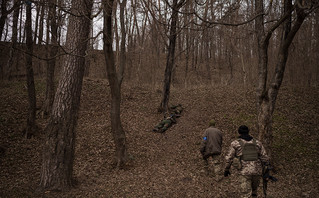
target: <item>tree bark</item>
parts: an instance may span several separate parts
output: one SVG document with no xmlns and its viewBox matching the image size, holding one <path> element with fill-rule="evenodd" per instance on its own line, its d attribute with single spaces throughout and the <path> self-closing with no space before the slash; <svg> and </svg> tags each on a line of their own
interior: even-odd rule
<svg viewBox="0 0 319 198">
<path fill-rule="evenodd" d="M 34 36 L 33 40 L 36 45 L 36 43 L 38 28 L 39 20 L 40 8 L 44 6 L 40 4 L 36 4 L 36 18 L 34 32 Z"/>
<path fill-rule="evenodd" d="M 0 15 L 1 13 L 0 18 L 0 41 L 2 38 L 3 31 L 6 21 L 6 20 L 9 14 L 14 10 L 19 7 L 20 7 L 21 3 L 22 2 L 16 1 L 15 2 L 11 8 L 9 9 L 7 9 L 8 4 L 9 0 L 2 0 L 0 4 L 0 12 L 1 10 Z"/>
<path fill-rule="evenodd" d="M 56 93 L 49 121 L 45 129 L 45 138 L 43 154 L 43 158 L 41 171 L 40 190 L 55 190 L 64 191 L 69 189 L 74 185 L 73 172 L 74 151 L 76 138 L 76 132 L 75 130 L 77 122 L 82 86 L 85 64 L 85 52 L 87 48 L 87 44 L 89 33 L 90 20 L 93 1 L 91 0 L 72 0 L 72 5 L 67 34 L 66 44 L 65 48 L 69 52 L 64 58 L 59 84 Z"/>
<path fill-rule="evenodd" d="M 119 83 L 121 84 L 123 80 L 125 68 L 126 62 L 126 46 L 125 48 L 126 42 L 126 36 L 125 19 L 124 14 L 127 0 L 123 0 L 122 3 L 120 1 L 120 18 L 121 36 L 120 52 L 119 69 Z"/>
<path fill-rule="evenodd" d="M 43 105 L 41 110 L 43 115 L 48 115 L 50 110 L 52 109 L 52 104 L 53 104 L 55 88 L 54 87 L 54 74 L 56 62 L 56 60 L 55 56 L 56 56 L 58 51 L 57 30 L 58 29 L 56 20 L 56 0 L 51 0 L 50 4 L 48 17 L 49 21 L 49 26 L 51 30 L 51 44 L 49 46 L 49 59 L 47 62 L 46 86 L 46 97 Z"/>
<path fill-rule="evenodd" d="M 20 26 L 19 31 L 19 43 L 23 43 L 21 42 L 25 40 L 24 39 L 23 37 L 26 35 L 24 35 L 24 31 L 22 30 L 25 30 L 21 27 L 23 27 L 22 23 L 23 25 L 23 21 L 21 16 L 19 19 L 19 28 Z M 23 14 L 23 11 L 24 9 L 22 5 L 20 8 L 20 16 L 24 15 Z"/>
<path fill-rule="evenodd" d="M 1 3 L 0 7 L 1 6 L 0 10 L 1 8 L 0 24 L 0 41 L 2 38 L 3 30 L 4 28 L 6 19 L 8 14 L 9 14 L 7 10 L 7 6 L 8 0 L 2 0 Z"/>
<path fill-rule="evenodd" d="M 45 8 L 45 6 L 41 5 L 41 12 L 39 26 L 39 31 L 38 40 L 38 44 L 40 44 L 40 46 L 43 42 L 43 33 L 44 27 L 43 29 L 44 24 Z M 42 2 L 44 3 L 43 1 L 39 1 L 42 3 Z"/>
<path fill-rule="evenodd" d="M 302 24 L 306 16 L 305 11 L 297 6 L 296 9 L 296 21 L 291 29 L 291 19 L 293 8 L 291 0 L 285 2 L 284 7 L 284 16 L 268 31 L 265 36 L 264 31 L 263 16 L 259 16 L 256 20 L 255 28 L 256 28 L 258 44 L 258 83 L 257 96 L 258 100 L 257 107 L 257 125 L 259 133 L 259 140 L 263 142 L 269 156 L 271 157 L 271 148 L 273 139 L 272 128 L 273 114 L 277 97 L 284 75 L 288 54 L 289 47 Z M 272 32 L 281 24 L 283 24 L 283 34 L 276 62 L 275 72 L 273 78 L 268 86 L 267 85 L 268 59 L 268 47 Z M 259 13 L 263 12 L 263 0 L 256 0 L 256 12 Z"/>
<path fill-rule="evenodd" d="M 122 168 L 125 164 L 127 158 L 126 143 L 126 137 L 121 122 L 120 112 L 121 96 L 121 84 L 116 70 L 112 45 L 113 41 L 112 34 L 112 11 L 114 0 L 108 0 L 103 2 L 104 11 L 104 28 L 103 32 L 104 32 L 103 36 L 104 44 L 104 54 L 106 63 L 106 67 L 108 79 L 110 85 L 111 93 L 111 110 L 110 114 L 111 122 L 111 129 L 115 145 L 115 152 L 116 168 Z"/>
<path fill-rule="evenodd" d="M 168 107 L 170 92 L 171 81 L 172 75 L 172 70 L 174 65 L 175 57 L 175 53 L 176 41 L 177 33 L 176 28 L 177 30 L 178 13 L 179 9 L 180 9 L 184 2 L 184 0 L 181 0 L 179 3 L 178 0 L 174 0 L 173 3 L 172 8 L 172 12 L 170 28 L 169 42 L 167 59 L 165 72 L 164 77 L 164 83 L 162 95 L 162 100 L 158 110 L 160 112 L 166 113 L 167 112 L 169 108 Z"/>
<path fill-rule="evenodd" d="M 36 129 L 36 96 L 34 80 L 34 74 L 32 64 L 33 43 L 32 38 L 32 16 L 31 14 L 32 10 L 31 6 L 31 2 L 30 2 L 26 4 L 26 22 L 25 26 L 26 36 L 26 42 L 27 52 L 28 52 L 25 57 L 26 57 L 26 70 L 27 80 L 28 98 L 29 106 L 28 113 L 27 124 L 25 132 L 25 138 L 29 138 L 35 133 Z"/>
<path fill-rule="evenodd" d="M 6 72 L 6 78 L 9 80 L 11 80 L 11 74 L 13 67 L 13 62 L 15 55 L 15 50 L 17 46 L 18 36 L 18 24 L 19 12 L 20 10 L 19 5 L 14 11 L 13 15 L 12 36 L 12 41 L 10 50 L 9 54 L 9 58 L 7 63 Z M 19 3 L 18 2 L 18 0 L 14 0 L 15 4 Z"/>
</svg>

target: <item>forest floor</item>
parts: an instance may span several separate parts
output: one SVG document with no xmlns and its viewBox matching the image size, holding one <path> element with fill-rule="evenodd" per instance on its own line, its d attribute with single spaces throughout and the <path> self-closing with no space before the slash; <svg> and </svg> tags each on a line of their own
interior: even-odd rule
<svg viewBox="0 0 319 198">
<path fill-rule="evenodd" d="M 77 184 L 74 188 L 66 192 L 36 192 L 40 177 L 42 146 L 44 138 L 43 131 L 38 133 L 32 139 L 26 139 L 21 135 L 26 123 L 27 109 L 27 93 L 25 83 L 21 81 L 5 82 L 0 83 L 0 197 L 131 197 L 238 197 L 239 190 L 237 169 L 232 168 L 230 177 L 217 182 L 211 174 L 206 174 L 199 149 L 203 131 L 208 127 L 208 121 L 215 118 L 218 128 L 224 132 L 223 157 L 227 151 L 231 141 L 238 137 L 237 128 L 244 123 L 250 127 L 252 136 L 257 137 L 255 124 L 256 116 L 256 100 L 254 88 L 226 87 L 196 87 L 184 89 L 171 88 L 171 104 L 182 104 L 185 109 L 175 125 L 164 133 L 158 133 L 152 132 L 153 127 L 164 117 L 156 112 L 161 98 L 161 91 L 154 88 L 122 85 L 122 123 L 126 133 L 129 161 L 123 170 L 116 170 L 113 165 L 114 145 L 110 129 L 110 100 L 109 87 L 106 80 L 84 79 L 76 141 L 74 169 L 74 174 Z M 275 183 L 269 182 L 268 189 L 269 197 L 307 197 L 311 198 L 319 197 L 318 185 L 319 181 L 319 88 L 295 88 L 283 86 L 280 90 L 274 114 L 273 129 L 273 157 L 276 172 L 271 173 L 280 181 Z M 44 96 L 45 82 L 38 79 L 36 86 L 38 97 L 38 107 L 42 104 Z M 39 117 L 37 122 L 39 126 L 43 130 L 47 120 Z M 262 194 L 262 183 L 259 189 L 260 198 Z"/>
</svg>

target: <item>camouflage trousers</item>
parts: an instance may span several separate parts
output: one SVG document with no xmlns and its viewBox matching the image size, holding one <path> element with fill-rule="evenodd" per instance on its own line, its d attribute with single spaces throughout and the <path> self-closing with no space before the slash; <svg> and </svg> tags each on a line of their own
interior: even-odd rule
<svg viewBox="0 0 319 198">
<path fill-rule="evenodd" d="M 209 164 L 212 164 L 213 168 L 213 174 L 216 176 L 221 176 L 222 174 L 222 170 L 221 155 L 208 155 L 210 156 L 205 156 L 204 161 L 205 159 L 205 167 L 208 171 Z"/>
<path fill-rule="evenodd" d="M 261 176 L 259 175 L 240 175 L 239 179 L 240 183 L 241 191 L 241 198 L 249 198 L 253 196 L 251 195 L 257 196 L 257 190 L 260 182 Z"/>
</svg>

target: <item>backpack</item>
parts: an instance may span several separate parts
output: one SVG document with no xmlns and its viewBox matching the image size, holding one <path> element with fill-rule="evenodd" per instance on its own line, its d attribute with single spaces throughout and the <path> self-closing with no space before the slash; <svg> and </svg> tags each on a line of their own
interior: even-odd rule
<svg viewBox="0 0 319 198">
<path fill-rule="evenodd" d="M 258 151 L 256 147 L 256 141 L 254 138 L 252 143 L 244 143 L 243 140 L 239 139 L 240 146 L 242 147 L 242 155 L 240 157 L 241 160 L 248 161 L 254 161 L 258 160 Z"/>
</svg>

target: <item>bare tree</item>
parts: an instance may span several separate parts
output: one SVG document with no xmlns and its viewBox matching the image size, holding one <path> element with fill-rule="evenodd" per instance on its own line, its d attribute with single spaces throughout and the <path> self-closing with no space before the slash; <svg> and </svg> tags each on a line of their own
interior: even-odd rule
<svg viewBox="0 0 319 198">
<path fill-rule="evenodd" d="M 62 70 L 49 121 L 45 129 L 45 137 L 41 172 L 40 189 L 45 190 L 69 190 L 73 185 L 73 167 L 76 132 L 75 130 L 77 122 L 82 86 L 85 64 L 85 56 L 90 28 L 91 12 L 93 1 L 91 0 L 72 0 L 67 32 L 66 49 L 69 53 L 64 58 Z"/>
<path fill-rule="evenodd" d="M 26 5 L 26 22 L 25 26 L 26 36 L 26 45 L 28 53 L 26 55 L 26 71 L 27 79 L 28 99 L 29 105 L 27 122 L 27 126 L 25 132 L 25 137 L 29 138 L 30 137 L 35 133 L 36 127 L 36 96 L 34 80 L 34 76 L 32 64 L 33 43 L 32 38 L 32 16 L 31 14 L 32 10 L 31 6 L 32 2 L 27 2 Z"/>
<path fill-rule="evenodd" d="M 2 0 L 0 4 L 0 41 L 2 40 L 3 36 L 3 32 L 6 22 L 8 15 L 20 7 L 21 3 L 20 1 L 14 1 L 10 8 L 8 9 L 10 1 L 8 0 Z M 5 78 L 4 72 L 7 76 L 7 79 L 11 78 L 9 77 L 11 73 L 11 66 L 12 62 L 9 56 L 9 59 L 6 65 L 4 65 L 0 64 L 0 66 L 1 78 Z M 10 54 L 8 55 L 12 57 L 13 49 L 13 47 L 15 46 L 11 45 Z M 7 29 L 5 36 L 4 34 L 4 40 L 6 40 L 6 39 L 8 31 Z M 16 13 L 13 15 L 16 16 Z M 15 20 L 14 18 L 13 21 Z M 7 25 L 8 27 L 8 24 Z"/>
<path fill-rule="evenodd" d="M 314 50 L 313 54 L 319 54 L 319 9 L 317 9 L 315 13 L 315 17 L 314 17 L 315 22 L 314 31 L 314 41 L 315 39 L 314 48 L 316 50 Z M 315 72 L 314 72 L 315 74 L 316 84 L 318 87 L 319 83 L 319 67 L 317 67 L 319 66 L 315 67 Z M 314 62 L 318 63 L 319 61 L 319 56 L 315 56 L 314 58 Z"/>
<path fill-rule="evenodd" d="M 45 1 L 40 0 L 42 1 L 40 1 L 41 9 L 40 17 L 39 26 L 38 42 L 38 44 L 42 44 L 43 42 L 43 33 L 44 27 L 43 29 L 44 25 L 45 11 L 46 9 L 50 9 L 50 5 L 49 8 L 47 6 L 41 5 L 44 4 Z M 35 36 L 36 38 L 36 34 L 35 32 Z"/>
<path fill-rule="evenodd" d="M 121 36 L 120 53 L 119 71 L 119 82 L 121 83 L 123 79 L 124 72 L 126 63 L 126 36 L 125 19 L 125 9 L 127 1 L 128 0 L 122 0 L 122 2 L 119 2 L 120 6 L 120 18 Z"/>
<path fill-rule="evenodd" d="M 6 72 L 6 77 L 9 81 L 11 78 L 11 74 L 13 66 L 13 61 L 15 56 L 14 56 L 16 51 L 18 38 L 18 21 L 20 8 L 19 7 L 21 6 L 17 6 L 13 13 L 13 17 L 12 34 L 11 45 L 9 54 L 9 58 L 7 63 Z M 18 0 L 14 0 L 15 4 L 17 4 Z"/>
<path fill-rule="evenodd" d="M 40 14 L 39 16 L 40 12 L 40 8 L 42 7 L 43 8 L 44 6 L 40 4 L 35 4 L 36 10 L 36 17 L 35 17 L 36 19 L 34 25 L 35 23 L 34 32 L 34 36 L 33 40 L 36 45 L 36 41 L 38 34 L 37 36 L 38 28 L 39 20 Z"/>
<path fill-rule="evenodd" d="M 7 9 L 8 4 L 9 0 L 2 0 L 0 6 L 1 6 L 0 8 L 1 12 L 0 21 L 0 40 L 1 40 L 3 32 L 4 26 L 5 26 L 5 22 L 9 13 L 9 11 Z"/>
<path fill-rule="evenodd" d="M 126 144 L 126 137 L 121 122 L 120 112 L 121 94 L 121 76 L 117 73 L 115 65 L 114 56 L 112 45 L 113 41 L 112 32 L 112 11 L 114 0 L 107 0 L 103 1 L 103 5 L 104 21 L 103 38 L 104 42 L 104 54 L 106 63 L 106 67 L 108 79 L 110 85 L 111 93 L 111 111 L 110 115 L 111 121 L 111 128 L 113 137 L 115 144 L 115 152 L 116 168 L 122 168 L 125 163 L 127 157 Z"/>
<path fill-rule="evenodd" d="M 177 29 L 178 13 L 179 9 L 183 6 L 184 0 L 182 0 L 178 2 L 178 0 L 174 0 L 172 5 L 171 7 L 172 11 L 171 22 L 170 27 L 169 42 L 168 50 L 166 67 L 164 77 L 164 83 L 162 95 L 162 100 L 160 105 L 158 109 L 160 113 L 161 112 L 166 112 L 168 111 L 168 107 L 170 92 L 171 81 L 172 75 L 172 70 L 174 65 L 175 59 L 175 49 L 176 45 Z"/>
<path fill-rule="evenodd" d="M 278 93 L 283 80 L 288 54 L 289 47 L 307 15 L 304 7 L 300 6 L 303 1 L 297 0 L 295 5 L 292 5 L 292 0 L 284 2 L 284 12 L 283 17 L 279 20 L 267 31 L 265 31 L 264 17 L 261 15 L 256 19 L 255 26 L 255 30 L 257 34 L 258 46 L 258 84 L 257 91 L 258 105 L 257 110 L 258 122 L 257 122 L 259 133 L 259 139 L 264 142 L 266 149 L 271 157 L 272 133 L 272 118 Z M 272 32 L 281 25 L 283 25 L 281 42 L 279 48 L 279 50 L 276 62 L 276 67 L 273 75 L 273 79 L 267 85 L 268 69 L 268 51 L 269 41 L 272 35 Z M 263 0 L 255 0 L 255 8 L 257 13 L 264 13 Z M 293 24 L 292 22 L 292 13 L 296 12 L 296 17 Z"/>
<path fill-rule="evenodd" d="M 6 21 L 6 20 L 9 14 L 13 11 L 19 7 L 20 7 L 21 3 L 20 1 L 14 1 L 14 2 L 8 10 L 8 8 L 10 0 L 2 0 L 0 4 L 1 7 L 0 8 L 1 13 L 0 20 L 0 41 L 2 38 L 3 31 Z"/>
<path fill-rule="evenodd" d="M 56 0 L 50 0 L 49 3 L 49 12 L 48 16 L 49 26 L 51 30 L 51 43 L 49 49 L 49 56 L 47 61 L 46 92 L 46 97 L 43 105 L 41 110 L 44 115 L 47 115 L 49 112 L 51 110 L 54 98 L 54 74 L 56 62 L 56 57 L 58 50 L 58 34 L 57 36 L 58 30 L 57 22 L 56 5 Z"/>
</svg>

